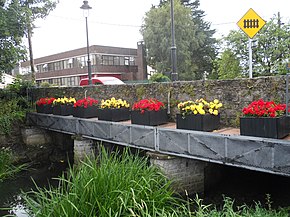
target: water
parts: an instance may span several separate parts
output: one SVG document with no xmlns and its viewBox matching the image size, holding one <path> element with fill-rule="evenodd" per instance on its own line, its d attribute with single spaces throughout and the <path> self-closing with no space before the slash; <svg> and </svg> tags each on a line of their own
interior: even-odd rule
<svg viewBox="0 0 290 217">
<path fill-rule="evenodd" d="M 266 195 L 269 194 L 272 208 L 285 207 L 290 207 L 290 177 L 285 177 L 258 172 L 232 167 L 227 167 L 225 170 L 224 175 L 219 184 L 208 190 L 206 189 L 203 199 L 206 204 L 215 204 L 216 206 L 221 208 L 223 204 L 223 197 L 226 196 L 232 198 L 237 206 L 245 204 L 251 206 L 256 204 L 254 203 L 260 201 L 264 206 L 267 202 Z M 0 216 L 8 215 L 8 214 L 20 217 L 28 217 L 27 210 L 24 204 L 21 191 L 27 192 L 35 188 L 32 178 L 36 182 L 39 187 L 47 187 L 49 182 L 53 186 L 57 185 L 57 180 L 51 179 L 59 176 L 66 170 L 67 166 L 63 164 L 60 164 L 54 167 L 58 169 L 50 170 L 46 167 L 39 168 L 32 170 L 20 173 L 15 179 L 9 180 L 0 184 L 0 207 L 11 207 L 10 211 L 0 211 Z"/>
<path fill-rule="evenodd" d="M 48 166 L 43 167 L 39 168 L 32 168 L 27 171 L 24 171 L 19 174 L 13 179 L 7 180 L 0 184 L 0 206 L 1 208 L 5 207 L 10 209 L 8 210 L 0 210 L 0 216 L 11 215 L 19 217 L 28 217 L 27 208 L 25 207 L 22 192 L 28 192 L 33 189 L 35 189 L 35 185 L 32 180 L 34 180 L 38 187 L 48 187 L 50 183 L 53 186 L 57 185 L 57 180 L 52 179 L 58 177 L 62 174 L 62 172 L 66 170 L 67 166 L 64 164 L 56 164 L 53 170 L 50 170 Z"/>
<path fill-rule="evenodd" d="M 249 206 L 254 206 L 256 202 L 261 202 L 262 206 L 267 207 L 268 200 L 267 199 L 268 194 L 270 198 L 271 207 L 275 209 L 282 207 L 290 207 L 290 177 L 286 177 L 282 176 L 259 172 L 233 167 L 223 167 L 225 168 L 223 177 L 220 182 L 211 189 L 209 191 L 205 191 L 205 195 L 204 195 L 206 203 L 210 204 L 214 204 L 218 207 L 222 207 L 223 203 L 223 197 L 225 196 L 234 199 L 236 207 L 245 204 Z"/>
</svg>

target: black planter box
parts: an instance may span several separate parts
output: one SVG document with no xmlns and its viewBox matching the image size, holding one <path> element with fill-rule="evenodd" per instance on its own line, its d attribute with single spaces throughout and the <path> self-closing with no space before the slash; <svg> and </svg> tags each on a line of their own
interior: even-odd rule
<svg viewBox="0 0 290 217">
<path fill-rule="evenodd" d="M 220 124 L 220 115 L 213 115 L 209 114 L 201 115 L 200 114 L 194 115 L 193 114 L 182 116 L 181 114 L 177 114 L 176 117 L 176 128 L 179 129 L 183 129 L 200 131 L 204 131 L 209 132 L 218 129 Z"/>
<path fill-rule="evenodd" d="M 56 115 L 60 115 L 65 116 L 72 115 L 73 113 L 73 105 L 56 105 L 54 106 L 53 107 L 53 114 Z"/>
<path fill-rule="evenodd" d="M 98 116 L 97 112 L 98 108 L 97 106 L 91 106 L 86 108 L 82 107 L 74 107 L 73 110 L 73 115 L 74 117 L 85 118 L 91 118 L 96 117 Z"/>
<path fill-rule="evenodd" d="M 130 112 L 128 108 L 122 108 L 118 109 L 98 109 L 98 118 L 99 120 L 112 121 L 122 121 L 129 120 L 130 118 Z"/>
<path fill-rule="evenodd" d="M 44 113 L 44 106 L 43 105 L 39 106 L 40 105 L 36 105 L 36 109 L 37 113 Z"/>
<path fill-rule="evenodd" d="M 48 104 L 46 105 L 42 105 L 40 106 L 36 105 L 36 109 L 38 113 L 52 114 L 53 110 L 53 109 L 52 105 Z"/>
<path fill-rule="evenodd" d="M 157 111 L 145 111 L 142 115 L 140 111 L 134 110 L 136 111 L 131 111 L 131 123 L 134 124 L 144 125 L 155 126 L 163 124 L 168 122 L 167 113 L 165 109 Z"/>
<path fill-rule="evenodd" d="M 241 117 L 240 120 L 240 135 L 251 136 L 260 137 L 271 138 L 280 139 L 285 137 L 289 134 L 290 130 L 290 117 L 283 116 L 281 117 Z"/>
</svg>

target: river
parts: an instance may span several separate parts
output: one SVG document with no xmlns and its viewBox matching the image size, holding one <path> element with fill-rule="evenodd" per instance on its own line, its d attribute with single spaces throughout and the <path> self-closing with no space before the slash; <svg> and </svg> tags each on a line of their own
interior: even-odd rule
<svg viewBox="0 0 290 217">
<path fill-rule="evenodd" d="M 243 205 L 241 204 L 253 205 L 259 201 L 264 205 L 267 201 L 266 196 L 268 194 L 270 195 L 271 205 L 272 208 L 285 207 L 290 207 L 290 178 L 286 177 L 268 174 L 231 167 L 226 167 L 224 170 L 224 175 L 220 182 L 213 188 L 208 190 L 206 189 L 203 196 L 205 204 L 214 204 L 218 207 L 222 207 L 223 203 L 223 195 L 234 199 L 236 205 Z M 25 217 L 29 216 L 24 205 L 21 191 L 27 192 L 31 189 L 35 189 L 32 179 L 36 182 L 38 186 L 43 187 L 48 186 L 48 182 L 55 186 L 58 182 L 51 178 L 58 177 L 67 167 L 61 164 L 54 167 L 59 169 L 50 170 L 46 167 L 34 169 L 20 173 L 16 178 L 0 183 L 0 190 L 1 194 L 0 201 L 0 207 L 12 207 L 11 211 L 0 211 L 0 216 L 11 214 L 20 217 Z"/>
<path fill-rule="evenodd" d="M 28 217 L 27 210 L 24 204 L 22 192 L 28 192 L 32 189 L 36 189 L 33 180 L 34 180 L 38 187 L 47 187 L 49 184 L 53 186 L 57 185 L 57 181 L 53 178 L 58 177 L 62 174 L 62 172 L 66 170 L 67 166 L 61 163 L 54 166 L 53 170 L 48 166 L 44 166 L 40 167 L 32 168 L 26 171 L 20 172 L 15 178 L 7 180 L 0 184 L 0 208 L 7 207 L 12 208 L 8 211 L 0 210 L 0 216 L 4 216 L 10 214 L 19 217 Z"/>
</svg>

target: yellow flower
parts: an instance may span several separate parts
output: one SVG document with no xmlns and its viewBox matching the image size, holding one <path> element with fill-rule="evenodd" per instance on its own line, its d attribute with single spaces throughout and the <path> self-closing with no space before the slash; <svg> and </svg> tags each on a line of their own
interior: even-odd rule
<svg viewBox="0 0 290 217">
<path fill-rule="evenodd" d="M 219 102 L 218 98 L 217 100 L 216 98 L 213 102 L 216 104 L 220 103 Z"/>
<path fill-rule="evenodd" d="M 203 98 L 199 98 L 201 99 L 196 99 L 195 101 L 191 101 L 189 100 L 184 102 L 180 102 L 177 106 L 179 110 L 182 115 L 193 114 L 199 114 L 203 115 L 208 114 L 218 115 L 219 113 L 219 108 L 223 107 L 222 106 L 222 104 L 218 99 L 214 99 L 214 101 L 207 101 Z"/>
<path fill-rule="evenodd" d="M 218 115 L 218 110 L 214 110 L 213 113 L 213 115 Z"/>
</svg>

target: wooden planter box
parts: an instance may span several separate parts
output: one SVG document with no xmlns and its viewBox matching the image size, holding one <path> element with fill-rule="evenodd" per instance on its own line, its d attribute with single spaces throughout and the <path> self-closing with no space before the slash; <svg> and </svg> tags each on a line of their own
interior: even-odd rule
<svg viewBox="0 0 290 217">
<path fill-rule="evenodd" d="M 121 108 L 117 109 L 98 109 L 98 118 L 99 120 L 112 121 L 122 121 L 129 120 L 130 118 L 130 113 L 129 108 Z"/>
<path fill-rule="evenodd" d="M 280 139 L 285 137 L 289 134 L 290 130 L 290 117 L 283 116 L 281 117 L 241 117 L 240 120 L 240 135 L 251 136 L 260 137 L 271 138 Z"/>
<path fill-rule="evenodd" d="M 144 125 L 155 126 L 167 123 L 168 121 L 167 113 L 165 109 L 164 110 L 154 111 L 145 111 L 142 115 L 140 111 L 131 111 L 131 123 L 134 124 Z"/>
<path fill-rule="evenodd" d="M 98 116 L 97 111 L 98 111 L 98 107 L 96 106 L 91 106 L 86 108 L 82 107 L 74 107 L 73 110 L 73 115 L 74 117 L 85 118 L 91 118 L 96 117 Z"/>
<path fill-rule="evenodd" d="M 48 104 L 49 105 L 42 105 L 40 106 L 36 105 L 36 109 L 37 113 L 52 114 L 53 110 L 53 109 L 52 105 Z"/>
<path fill-rule="evenodd" d="M 53 114 L 56 115 L 60 115 L 65 116 L 72 115 L 73 113 L 73 105 L 55 105 L 57 106 L 53 106 Z"/>
<path fill-rule="evenodd" d="M 213 115 L 209 114 L 201 115 L 199 114 L 195 115 L 191 114 L 191 115 L 182 116 L 181 114 L 177 114 L 176 117 L 176 128 L 179 129 L 183 129 L 200 131 L 204 131 L 209 132 L 218 129 L 220 124 L 220 115 Z"/>
</svg>

